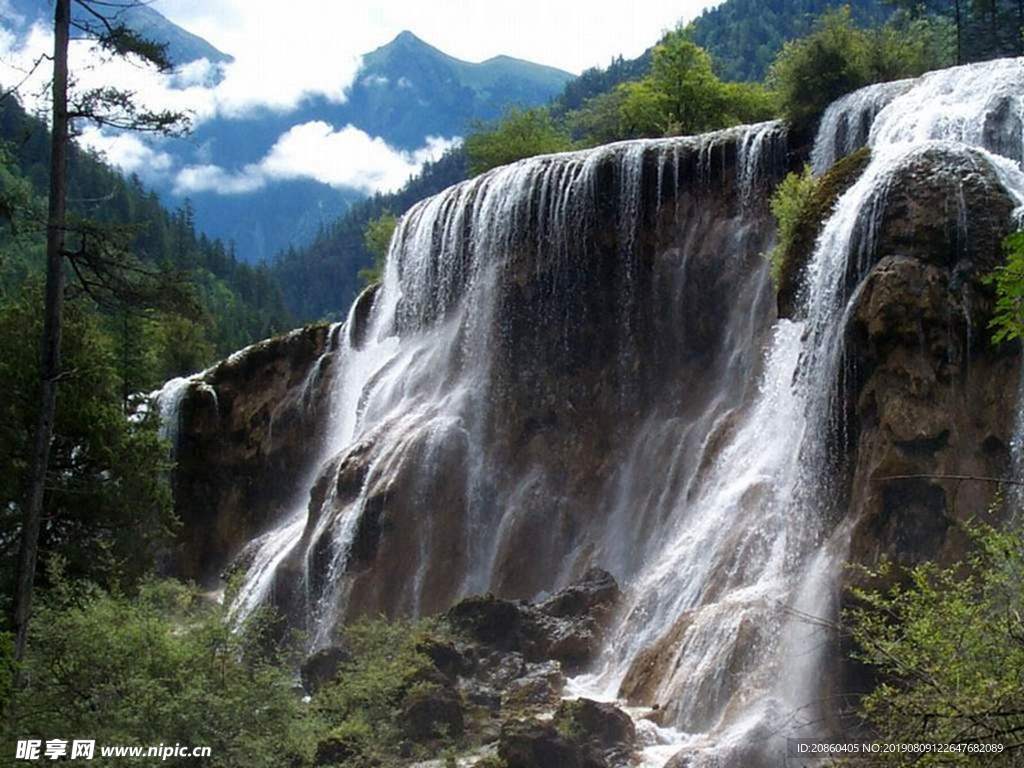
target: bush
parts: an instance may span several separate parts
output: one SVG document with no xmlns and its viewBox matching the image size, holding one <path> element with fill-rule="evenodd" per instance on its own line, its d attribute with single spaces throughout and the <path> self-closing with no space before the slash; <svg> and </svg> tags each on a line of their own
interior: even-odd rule
<svg viewBox="0 0 1024 768">
<path fill-rule="evenodd" d="M 780 310 L 788 315 L 787 307 L 795 298 L 798 275 L 813 254 L 816 241 L 825 223 L 832 212 L 839 197 L 858 179 L 870 160 L 870 149 L 865 147 L 840 160 L 818 179 L 814 177 L 808 165 L 801 174 L 790 173 L 778 186 L 768 202 L 778 224 L 776 244 L 769 254 L 773 283 L 780 297 Z"/>
<path fill-rule="evenodd" d="M 1020 765 L 1024 727 L 1024 625 L 1022 599 L 1024 592 L 1024 536 L 1019 529 L 1004 533 L 987 526 L 967 528 L 975 549 L 965 563 L 948 569 L 927 563 L 902 571 L 887 563 L 875 569 L 864 569 L 867 579 L 891 584 L 886 588 L 855 587 L 850 591 L 860 605 L 845 615 L 858 650 L 855 657 L 875 669 L 881 682 L 861 700 L 861 713 L 882 741 L 942 743 L 1001 744 L 1006 749 L 1000 754 L 880 754 L 881 765 Z"/>
<path fill-rule="evenodd" d="M 513 107 L 508 109 L 497 125 L 488 130 L 485 126 L 477 126 L 477 130 L 466 139 L 465 146 L 469 161 L 470 175 L 477 175 L 495 167 L 513 162 L 527 157 L 564 151 L 572 149 L 572 143 L 566 131 L 553 120 L 548 110 L 544 108 L 521 109 Z"/>
<path fill-rule="evenodd" d="M 789 173 L 778 186 L 772 195 L 769 202 L 771 210 L 777 222 L 777 242 L 769 254 L 772 281 L 778 291 L 794 260 L 793 256 L 798 239 L 798 234 L 809 215 L 818 185 L 809 165 L 805 165 L 802 173 Z"/>
<path fill-rule="evenodd" d="M 1004 243 L 1006 254 L 1006 262 L 985 279 L 985 283 L 994 285 L 996 289 L 997 301 L 995 314 L 989 326 L 993 333 L 992 341 L 996 344 L 1020 338 L 1024 332 L 1024 229 L 1007 237 Z"/>
<path fill-rule="evenodd" d="M 59 563 L 50 573 L 54 587 L 39 596 L 23 665 L 24 688 L 15 699 L 18 718 L 13 729 L 18 738 L 83 738 L 96 739 L 96 765 L 120 763 L 125 758 L 102 759 L 99 746 L 155 746 L 159 744 L 211 747 L 210 766 L 276 766 L 306 763 L 312 756 L 311 722 L 293 691 L 287 667 L 261 647 L 258 654 L 255 634 L 234 634 L 225 622 L 222 607 L 199 599 L 190 589 L 171 581 L 146 581 L 135 599 L 108 592 L 86 582 L 68 582 L 61 576 Z M 190 758 L 169 758 L 161 765 L 196 765 Z"/>
<path fill-rule="evenodd" d="M 899 15 L 894 22 L 875 30 L 861 30 L 854 25 L 847 5 L 820 16 L 813 32 L 806 37 L 787 42 L 772 64 L 767 79 L 768 85 L 776 92 L 780 110 L 785 117 L 797 125 L 807 125 L 833 101 L 846 94 L 869 84 L 915 76 L 948 63 L 943 53 L 945 32 L 941 22 L 922 20 L 910 21 Z"/>
<path fill-rule="evenodd" d="M 406 705 L 420 697 L 442 691 L 442 685 L 435 681 L 436 671 L 431 659 L 421 649 L 421 642 L 430 628 L 430 624 L 373 620 L 351 624 L 343 631 L 343 646 L 350 655 L 349 660 L 342 664 L 334 681 L 320 689 L 313 700 L 316 713 L 330 730 L 328 738 L 321 742 L 317 752 L 344 756 L 345 766 L 375 765 L 397 757 L 400 744 L 407 735 L 405 716 Z"/>
</svg>

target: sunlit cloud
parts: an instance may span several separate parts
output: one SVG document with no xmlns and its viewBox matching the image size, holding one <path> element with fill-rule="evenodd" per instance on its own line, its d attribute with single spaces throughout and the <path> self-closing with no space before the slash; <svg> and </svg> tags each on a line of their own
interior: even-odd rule
<svg viewBox="0 0 1024 768">
<path fill-rule="evenodd" d="M 181 170 L 175 178 L 175 190 L 178 195 L 212 191 L 222 194 L 238 194 L 254 191 L 275 180 L 312 179 L 335 187 L 356 188 L 368 193 L 394 190 L 400 187 L 428 161 L 436 160 L 448 149 L 458 144 L 459 138 L 427 137 L 425 145 L 416 151 L 409 152 L 393 148 L 379 137 L 373 137 L 349 124 L 339 130 L 322 121 L 312 121 L 291 128 L 279 138 L 262 160 L 232 172 L 212 164 L 189 166 Z"/>
</svg>

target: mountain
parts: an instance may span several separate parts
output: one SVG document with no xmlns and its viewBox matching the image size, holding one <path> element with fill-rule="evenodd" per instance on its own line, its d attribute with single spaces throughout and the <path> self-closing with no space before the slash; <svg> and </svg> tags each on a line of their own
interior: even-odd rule
<svg viewBox="0 0 1024 768">
<path fill-rule="evenodd" d="M 337 132 L 350 125 L 399 152 L 416 152 L 431 136 L 449 139 L 466 134 L 475 121 L 494 119 L 510 104 L 529 106 L 548 102 L 574 77 L 570 73 L 503 55 L 477 64 L 455 59 L 407 31 L 366 55 L 343 104 L 319 96 L 307 99 L 287 114 L 264 111 L 242 119 L 216 119 L 198 126 L 189 140 L 171 149 L 180 163 L 207 164 L 206 155 L 212 153 L 216 165 L 234 174 L 261 160 L 274 144 L 296 126 L 322 122 Z M 309 179 L 274 182 L 251 194 L 226 195 L 213 191 L 190 195 L 195 203 L 198 227 L 212 236 L 235 241 L 241 253 L 258 260 L 269 259 L 289 246 L 308 243 L 317 232 L 367 194 L 355 188 L 334 187 Z"/>
<path fill-rule="evenodd" d="M 145 38 L 167 44 L 167 54 L 172 64 L 182 64 L 204 58 L 215 64 L 230 62 L 233 57 L 220 51 L 207 41 L 178 26 L 148 5 L 135 5 L 123 0 L 119 2 L 114 0 L 104 4 L 103 9 L 111 20 L 119 21 Z M 37 0 L 8 0 L 0 5 L 0 18 L 17 29 L 24 29 L 38 21 L 46 23 L 52 20 L 52 3 Z M 96 21 L 77 4 L 72 4 L 72 16 L 74 20 L 85 22 Z"/>
<path fill-rule="evenodd" d="M 524 106 L 545 103 L 558 93 L 574 76 L 564 71 L 505 56 L 498 56 L 479 63 L 469 63 L 447 55 L 406 30 L 389 43 L 365 55 L 362 68 L 348 95 L 347 112 L 354 124 L 371 134 L 380 135 L 396 146 L 411 149 L 421 146 L 424 135 L 464 135 L 474 120 L 486 120 L 499 116 L 506 105 L 515 104 Z"/>
</svg>

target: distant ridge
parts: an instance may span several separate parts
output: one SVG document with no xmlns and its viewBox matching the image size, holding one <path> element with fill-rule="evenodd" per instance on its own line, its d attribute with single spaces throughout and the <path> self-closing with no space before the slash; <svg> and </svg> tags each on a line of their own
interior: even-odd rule
<svg viewBox="0 0 1024 768">
<path fill-rule="evenodd" d="M 105 12 L 142 36 L 159 43 L 167 43 L 167 54 L 172 63 L 178 65 L 204 58 L 213 63 L 225 63 L 232 60 L 231 56 L 219 50 L 203 38 L 189 32 L 169 20 L 149 5 L 138 5 L 115 8 L 111 5 L 103 7 Z M 0 19 L 6 27 L 24 28 L 38 21 L 48 22 L 52 6 L 43 0 L 5 0 L 9 13 L 0 13 Z M 73 18 L 89 19 L 78 5 L 72 4 Z"/>
<path fill-rule="evenodd" d="M 386 137 L 393 144 L 409 149 L 421 146 L 424 135 L 463 135 L 474 120 L 486 120 L 499 116 L 507 104 L 526 106 L 546 103 L 561 91 L 575 75 L 556 68 L 501 55 L 479 63 L 466 62 L 445 53 L 408 31 L 403 31 L 388 43 L 364 55 L 361 68 L 348 96 L 352 111 L 360 119 L 353 121 L 363 130 Z"/>
</svg>

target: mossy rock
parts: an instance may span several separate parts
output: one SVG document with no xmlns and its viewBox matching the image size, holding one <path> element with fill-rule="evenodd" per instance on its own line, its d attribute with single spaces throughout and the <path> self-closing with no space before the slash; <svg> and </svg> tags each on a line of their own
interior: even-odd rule
<svg viewBox="0 0 1024 768">
<path fill-rule="evenodd" d="M 837 201 L 861 176 L 871 159 L 871 148 L 864 147 L 838 161 L 816 181 L 814 192 L 804 207 L 794 227 L 789 243 L 779 245 L 782 250 L 772 255 L 777 264 L 777 297 L 779 317 L 792 318 L 801 285 L 801 275 L 813 255 L 816 242 Z"/>
</svg>

